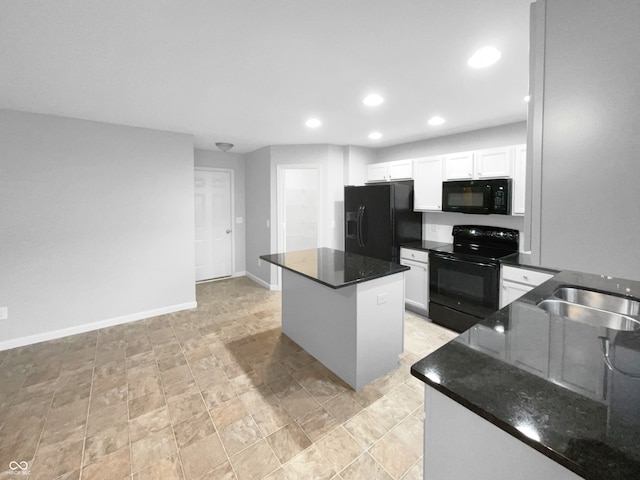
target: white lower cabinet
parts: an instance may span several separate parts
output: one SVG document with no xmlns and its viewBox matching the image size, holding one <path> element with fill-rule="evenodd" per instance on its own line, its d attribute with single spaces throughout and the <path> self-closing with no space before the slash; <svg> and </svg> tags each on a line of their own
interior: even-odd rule
<svg viewBox="0 0 640 480">
<path fill-rule="evenodd" d="M 428 265 L 428 252 L 420 250 L 401 248 L 401 264 L 410 267 L 409 271 L 405 272 L 405 307 L 416 312 L 424 314 L 428 313 L 428 290 L 429 286 Z"/>
<path fill-rule="evenodd" d="M 502 268 L 502 280 L 501 285 L 499 307 L 502 308 L 552 277 L 553 275 L 548 273 L 529 269 L 503 265 Z"/>
</svg>

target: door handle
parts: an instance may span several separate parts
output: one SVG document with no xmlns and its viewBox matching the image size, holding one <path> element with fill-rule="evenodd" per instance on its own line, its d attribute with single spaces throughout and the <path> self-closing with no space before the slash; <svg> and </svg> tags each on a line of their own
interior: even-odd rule
<svg viewBox="0 0 640 480">
<path fill-rule="evenodd" d="M 231 229 L 227 229 L 226 232 L 227 234 L 231 233 Z"/>
<path fill-rule="evenodd" d="M 357 239 L 359 246 L 364 248 L 365 246 L 364 238 L 362 230 L 363 220 L 363 219 L 365 212 L 365 207 L 364 205 L 360 205 L 358 209 L 357 224 Z"/>
</svg>

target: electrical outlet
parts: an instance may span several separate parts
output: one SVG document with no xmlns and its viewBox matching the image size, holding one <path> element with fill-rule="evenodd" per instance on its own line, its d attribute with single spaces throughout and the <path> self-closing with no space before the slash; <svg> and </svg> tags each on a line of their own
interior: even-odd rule
<svg viewBox="0 0 640 480">
<path fill-rule="evenodd" d="M 4 320 L 8 319 L 8 307 L 0 307 L 0 320 Z"/>
<path fill-rule="evenodd" d="M 261 267 L 262 263 L 260 258 L 258 258 L 258 267 Z"/>
</svg>

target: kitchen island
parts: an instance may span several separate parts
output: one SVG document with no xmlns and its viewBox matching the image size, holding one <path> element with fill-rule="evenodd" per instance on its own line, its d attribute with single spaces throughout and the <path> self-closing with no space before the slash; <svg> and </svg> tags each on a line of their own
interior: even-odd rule
<svg viewBox="0 0 640 480">
<path fill-rule="evenodd" d="M 410 268 L 390 262 L 327 248 L 319 248 L 301 251 L 263 255 L 259 258 L 282 268 L 282 332 L 298 344 L 357 391 L 397 367 L 399 356 L 403 351 L 404 307 L 404 272 Z"/>
<path fill-rule="evenodd" d="M 564 271 L 486 319 L 412 366 L 411 373 L 425 383 L 424 479 L 441 480 L 453 478 L 530 479 L 551 478 L 555 480 L 640 478 L 640 335 L 637 306 L 630 298 L 640 298 L 640 283 L 611 277 Z M 592 291 L 612 293 L 617 302 L 598 302 L 596 310 L 591 309 L 596 301 L 589 296 Z M 626 311 L 610 316 L 611 303 L 624 303 Z M 596 295 L 600 300 L 608 296 Z"/>
</svg>

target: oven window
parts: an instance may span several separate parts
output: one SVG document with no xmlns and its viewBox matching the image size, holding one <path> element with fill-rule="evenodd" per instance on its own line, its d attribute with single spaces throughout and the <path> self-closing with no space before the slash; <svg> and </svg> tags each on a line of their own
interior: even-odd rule
<svg viewBox="0 0 640 480">
<path fill-rule="evenodd" d="M 480 191 L 475 191 L 470 189 L 466 189 L 466 191 L 449 193 L 447 203 L 451 206 L 479 207 L 484 207 L 484 192 Z"/>
<path fill-rule="evenodd" d="M 438 282 L 441 294 L 448 294 L 483 303 L 485 291 L 484 278 L 482 275 L 461 272 L 442 268 L 438 272 Z"/>
<path fill-rule="evenodd" d="M 483 318 L 494 311 L 498 309 L 498 296 L 499 268 L 497 264 L 464 260 L 456 257 L 445 257 L 434 255 L 430 257 L 429 270 L 430 277 L 429 281 L 430 301 L 435 303 Z"/>
</svg>

